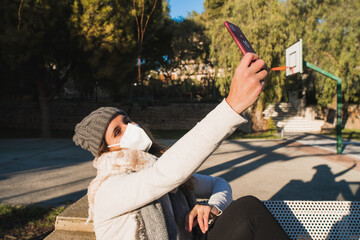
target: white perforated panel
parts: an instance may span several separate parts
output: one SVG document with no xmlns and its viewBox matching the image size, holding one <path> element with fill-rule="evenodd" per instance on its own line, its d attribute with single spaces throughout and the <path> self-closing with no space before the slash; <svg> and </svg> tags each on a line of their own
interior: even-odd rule
<svg viewBox="0 0 360 240">
<path fill-rule="evenodd" d="M 291 239 L 304 240 L 325 240 L 345 240 L 360 239 L 360 202 L 340 201 L 265 201 L 264 203 L 286 232 Z"/>
</svg>

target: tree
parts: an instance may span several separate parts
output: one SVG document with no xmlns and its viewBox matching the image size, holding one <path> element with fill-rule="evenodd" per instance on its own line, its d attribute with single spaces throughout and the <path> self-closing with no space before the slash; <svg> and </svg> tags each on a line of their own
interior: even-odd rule
<svg viewBox="0 0 360 240">
<path fill-rule="evenodd" d="M 150 6 L 152 5 L 151 9 L 147 16 L 146 17 L 145 10 L 145 0 L 140 0 L 140 2 L 136 0 L 133 0 L 133 14 L 135 18 L 136 22 L 137 35 L 138 51 L 137 61 L 138 69 L 138 81 L 142 86 L 143 84 L 143 80 L 141 74 L 141 64 L 142 66 L 141 58 L 141 54 L 144 41 L 144 36 L 151 16 L 154 12 L 155 8 L 156 8 L 157 0 L 154 0 L 152 4 Z M 137 8 L 140 8 L 140 11 L 137 10 Z M 150 4 L 150 1 L 146 3 Z"/>
<path fill-rule="evenodd" d="M 171 45 L 173 33 L 173 20 L 170 19 L 168 4 L 166 0 L 162 0 L 164 1 L 158 3 L 158 7 L 154 10 L 155 12 L 152 17 L 147 28 L 147 33 L 148 34 L 144 35 L 143 44 L 141 48 L 141 72 L 148 73 L 151 71 L 157 70 L 167 63 L 168 56 L 171 55 Z M 141 85 L 141 81 L 139 82 L 139 78 L 137 78 L 138 81 Z M 146 78 L 142 78 L 142 82 L 143 80 Z M 139 64 L 136 65 L 139 67 Z"/>
<path fill-rule="evenodd" d="M 285 63 L 284 55 L 287 38 L 287 34 L 284 30 L 286 26 L 286 19 L 284 13 L 284 7 L 282 3 L 276 0 L 269 1 L 259 0 L 235 0 L 217 4 L 211 4 L 214 1 L 208 1 L 210 6 L 209 13 L 212 13 L 213 18 L 209 20 L 210 22 L 208 30 L 212 40 L 210 49 L 211 51 L 211 57 L 215 59 L 215 64 L 221 71 L 220 77 L 216 79 L 221 95 L 227 96 L 232 76 L 242 56 L 235 43 L 227 31 L 223 24 L 225 19 L 237 25 L 239 25 L 246 36 L 259 56 L 265 60 L 269 68 L 273 66 L 281 66 Z M 280 100 L 283 94 L 282 89 L 284 80 L 284 76 L 270 73 L 265 86 L 265 90 L 261 95 L 257 103 L 256 107 L 252 108 L 253 126 L 256 130 L 262 130 L 264 126 L 261 113 L 266 104 Z"/>
<path fill-rule="evenodd" d="M 240 59 L 239 51 L 234 51 L 237 47 L 223 26 L 224 19 L 239 25 L 260 57 L 266 61 L 269 67 L 281 66 L 285 65 L 284 49 L 302 38 L 304 43 L 304 59 L 342 78 L 343 82 L 343 88 L 344 100 L 348 102 L 359 102 L 360 85 L 359 80 L 359 58 L 357 51 L 359 44 L 359 3 L 348 0 L 311 0 L 307 1 L 297 0 L 280 1 L 248 0 L 233 0 L 229 1 L 213 0 L 207 0 L 204 5 L 206 9 L 206 13 L 209 18 L 208 30 L 211 40 L 210 53 L 217 66 L 225 72 L 216 81 L 222 95 L 226 95 L 233 72 Z M 296 75 L 285 79 L 284 74 L 274 73 L 269 73 L 264 91 L 261 95 L 256 108 L 252 108 L 259 117 L 253 119 L 256 125 L 257 119 L 261 120 L 260 110 L 270 103 L 274 103 L 287 98 L 287 91 L 294 89 L 306 91 L 309 103 L 316 103 L 322 106 L 326 106 L 334 100 L 336 89 L 334 81 L 306 69 L 302 76 Z"/>
<path fill-rule="evenodd" d="M 357 53 L 357 50 L 360 45 L 359 30 L 358 26 L 360 22 L 359 9 L 360 5 L 359 1 L 339 0 L 335 1 L 331 0 L 317 1 L 313 0 L 299 6 L 299 3 L 295 1 L 289 1 L 287 6 L 290 11 L 295 11 L 296 7 L 303 12 L 296 15 L 303 15 L 301 19 L 305 30 L 300 36 L 305 40 L 304 47 L 304 58 L 308 61 L 326 70 L 343 79 L 342 89 L 345 103 L 359 103 L 360 81 L 359 83 L 360 75 L 360 58 Z M 318 104 L 324 107 L 331 103 L 336 97 L 336 85 L 334 81 L 318 74 L 310 74 L 307 82 L 312 85 L 316 93 L 315 96 Z M 289 12 L 289 16 L 294 14 Z M 290 35 L 297 36 L 294 33 Z"/>
<path fill-rule="evenodd" d="M 93 87 L 97 81 L 99 86 L 103 88 L 108 89 L 114 100 L 119 100 L 129 93 L 128 88 L 134 83 L 136 78 L 136 63 L 139 57 L 142 58 L 140 67 L 145 64 L 150 65 L 150 61 L 156 61 L 150 55 L 144 56 L 143 45 L 150 49 L 157 43 L 159 37 L 164 31 L 164 20 L 168 10 L 164 1 L 158 1 L 156 5 L 148 1 L 140 2 L 136 2 L 135 6 L 137 11 L 138 4 L 144 8 L 140 11 L 135 12 L 133 2 L 124 0 L 108 0 L 104 1 L 96 0 L 75 0 L 73 9 L 72 22 L 74 26 L 74 30 L 81 40 L 80 44 L 81 48 L 85 54 L 93 72 L 91 80 Z M 134 13 L 137 17 L 139 26 L 134 19 Z M 147 15 L 145 14 L 152 11 L 153 16 Z"/>
<path fill-rule="evenodd" d="M 214 19 L 216 19 L 222 16 L 221 10 L 224 4 L 225 4 L 225 0 L 205 0 L 204 3 L 204 7 L 206 10 L 205 14 L 206 20 L 207 25 L 205 26 L 209 27 L 209 22 Z"/>
<path fill-rule="evenodd" d="M 122 89 L 126 88 L 133 80 L 130 76 L 135 69 L 136 51 L 136 45 L 135 24 L 133 24 L 133 17 L 131 14 L 132 6 L 131 2 L 123 0 L 108 0 L 104 1 L 96 0 L 75 0 L 73 6 L 73 12 L 71 19 L 73 34 L 79 38 L 79 46 L 82 52 L 85 65 L 78 71 L 79 77 L 77 84 L 85 85 L 91 85 L 93 90 L 96 83 L 101 87 L 108 90 L 112 98 L 118 100 L 117 97 Z M 87 70 L 85 68 L 89 66 Z"/>
<path fill-rule="evenodd" d="M 24 1 L 21 8 L 21 24 L 19 24 L 18 18 L 19 2 L 7 1 L 3 1 L 0 17 L 2 22 L 1 33 L 2 37 L 0 41 L 2 55 L 1 60 L 10 68 L 5 70 L 6 81 L 12 81 L 16 82 L 15 86 L 21 90 L 21 85 L 33 90 L 37 90 L 41 113 L 41 137 L 50 137 L 50 104 L 68 79 L 72 64 L 72 55 L 75 51 L 67 20 L 68 20 L 71 13 L 71 1 L 66 0 L 56 1 L 33 1 Z"/>
<path fill-rule="evenodd" d="M 166 43 L 161 42 L 161 46 L 165 46 L 164 51 L 162 51 L 162 59 L 159 59 L 155 67 L 162 76 L 166 82 L 165 86 L 171 89 L 166 93 L 169 95 L 175 91 L 179 97 L 186 91 L 186 95 L 190 94 L 193 85 L 201 85 L 199 81 L 192 79 L 202 72 L 206 64 L 209 64 L 208 60 L 209 46 L 209 40 L 206 35 L 203 20 L 199 14 L 191 13 L 186 19 L 166 21 L 168 26 L 167 31 L 168 36 L 164 38 Z M 173 75 L 177 75 L 176 79 Z M 209 79 L 209 77 L 202 81 Z"/>
</svg>

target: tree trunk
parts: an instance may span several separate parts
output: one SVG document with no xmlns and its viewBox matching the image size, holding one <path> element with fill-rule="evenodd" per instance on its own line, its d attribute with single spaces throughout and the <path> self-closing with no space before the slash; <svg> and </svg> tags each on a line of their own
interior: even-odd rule
<svg viewBox="0 0 360 240">
<path fill-rule="evenodd" d="M 141 84 L 142 87 L 143 83 L 141 75 L 141 57 L 139 53 L 138 58 L 138 83 Z"/>
<path fill-rule="evenodd" d="M 268 129 L 267 122 L 263 117 L 262 110 L 263 112 L 263 107 L 259 106 L 253 106 L 253 108 L 251 111 L 251 112 L 252 130 L 255 132 L 259 132 L 264 131 Z"/>
<path fill-rule="evenodd" d="M 138 56 L 138 81 L 140 85 L 140 95 L 143 97 L 145 93 L 144 88 L 143 80 L 141 70 L 141 56 L 142 46 L 140 46 Z"/>
<path fill-rule="evenodd" d="M 41 137 L 44 138 L 49 138 L 51 137 L 50 122 L 50 101 L 46 99 L 39 99 L 41 115 Z"/>
<path fill-rule="evenodd" d="M 41 122 L 41 138 L 50 138 L 51 134 L 50 125 L 50 100 L 47 96 L 47 93 L 42 79 L 39 78 L 37 82 L 38 83 L 39 101 L 40 106 Z"/>
</svg>

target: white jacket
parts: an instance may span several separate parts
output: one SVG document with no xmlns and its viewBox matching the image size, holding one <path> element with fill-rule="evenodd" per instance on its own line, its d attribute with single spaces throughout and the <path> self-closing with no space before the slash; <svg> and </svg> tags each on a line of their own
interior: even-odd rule
<svg viewBox="0 0 360 240">
<path fill-rule="evenodd" d="M 97 239 L 124 239 L 128 240 L 135 239 L 136 226 L 136 222 L 130 212 L 143 206 L 157 199 L 175 189 L 186 181 L 192 174 L 197 180 L 194 191 L 197 198 L 209 198 L 209 204 L 215 205 L 219 210 L 223 211 L 229 205 L 232 200 L 232 196 L 231 189 L 228 183 L 221 179 L 197 174 L 193 174 L 209 156 L 217 149 L 224 139 L 233 133 L 238 126 L 247 121 L 238 114 L 224 100 L 191 130 L 162 155 L 153 166 L 136 173 L 113 176 L 106 180 L 100 187 L 96 193 L 94 207 L 94 228 Z M 167 204 L 171 204 L 169 200 Z"/>
</svg>

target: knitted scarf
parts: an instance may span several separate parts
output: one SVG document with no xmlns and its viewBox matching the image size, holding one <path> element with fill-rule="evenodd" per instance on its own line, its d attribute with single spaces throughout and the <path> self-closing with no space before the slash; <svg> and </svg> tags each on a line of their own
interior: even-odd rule
<svg viewBox="0 0 360 240">
<path fill-rule="evenodd" d="M 136 238 L 142 240 L 157 240 L 161 239 L 168 240 L 181 240 L 194 239 L 193 234 L 185 231 L 184 226 L 185 216 L 195 204 L 195 197 L 193 193 L 184 194 L 181 188 L 174 193 L 169 193 L 174 215 L 172 215 L 168 205 L 165 202 L 164 196 L 155 201 L 135 210 L 129 214 L 134 214 L 138 229 Z M 95 195 L 102 183 L 112 176 L 123 174 L 129 174 L 140 171 L 144 169 L 149 168 L 157 161 L 157 157 L 146 152 L 135 150 L 122 150 L 104 153 L 99 157 L 94 159 L 93 166 L 98 169 L 96 178 L 92 180 L 88 188 L 89 213 L 88 222 L 93 218 L 93 212 Z"/>
</svg>

